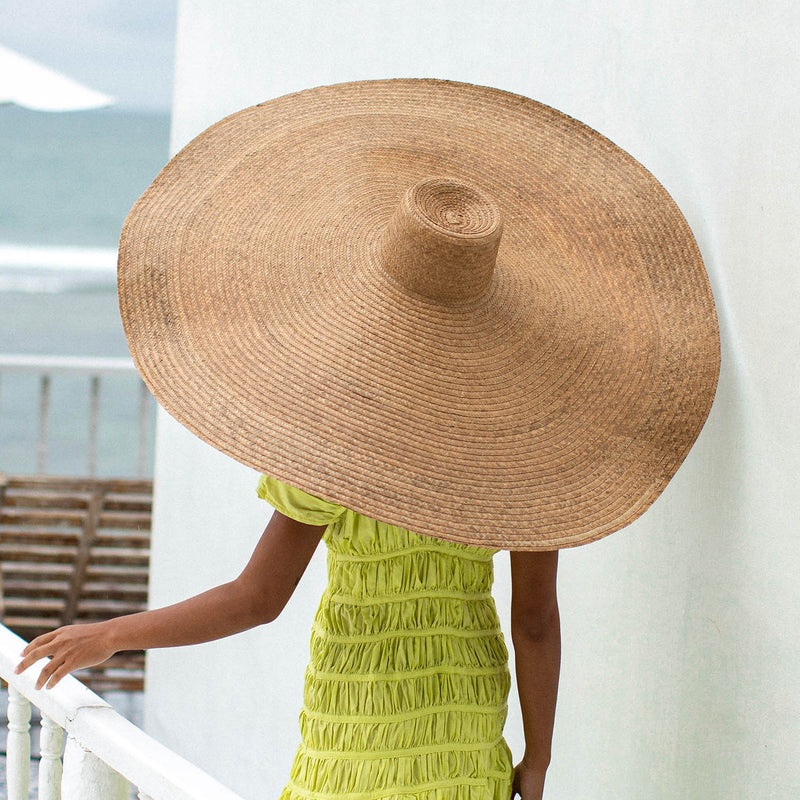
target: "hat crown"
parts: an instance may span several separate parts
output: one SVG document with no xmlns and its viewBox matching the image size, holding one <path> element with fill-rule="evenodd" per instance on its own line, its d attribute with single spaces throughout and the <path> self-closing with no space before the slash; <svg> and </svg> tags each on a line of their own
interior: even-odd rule
<svg viewBox="0 0 800 800">
<path fill-rule="evenodd" d="M 379 261 L 384 270 L 405 288 L 436 302 L 450 305 L 474 301 L 486 293 L 491 283 L 502 231 L 502 217 L 497 207 L 487 196 L 463 181 L 434 177 L 415 184 L 405 192 L 379 243 Z"/>
</svg>

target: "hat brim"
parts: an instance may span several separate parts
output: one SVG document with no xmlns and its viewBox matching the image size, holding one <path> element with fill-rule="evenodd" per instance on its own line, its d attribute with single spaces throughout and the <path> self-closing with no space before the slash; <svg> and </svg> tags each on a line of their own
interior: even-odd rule
<svg viewBox="0 0 800 800">
<path fill-rule="evenodd" d="M 381 521 L 458 542 L 510 549 L 552 549 L 591 542 L 632 522 L 658 497 L 687 454 L 708 416 L 719 372 L 718 326 L 709 283 L 691 229 L 666 191 L 642 165 L 599 133 L 545 105 L 495 89 L 442 81 L 398 80 L 344 84 L 299 92 L 234 114 L 204 132 L 173 158 L 133 208 L 122 232 L 119 262 L 120 308 L 132 355 L 146 383 L 165 409 L 198 436 L 238 461 Z M 504 231 L 490 292 L 478 301 L 454 307 L 437 304 L 398 285 L 379 267 L 375 246 L 406 188 L 434 174 L 450 177 L 478 186 L 502 209 Z"/>
</svg>

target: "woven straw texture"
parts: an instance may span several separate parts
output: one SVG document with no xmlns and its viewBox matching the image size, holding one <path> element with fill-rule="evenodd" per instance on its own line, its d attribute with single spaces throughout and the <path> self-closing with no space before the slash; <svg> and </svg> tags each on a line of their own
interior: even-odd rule
<svg viewBox="0 0 800 800">
<path fill-rule="evenodd" d="M 491 592 L 494 550 L 452 543 L 382 524 L 307 494 L 264 475 L 257 486 L 259 495 L 287 516 L 312 524 L 328 524 L 323 537 L 328 547 L 328 583 L 315 618 L 300 721 L 301 741 L 281 800 L 369 800 L 509 800 L 514 766 L 503 735 L 510 681 L 507 652 Z"/>
<path fill-rule="evenodd" d="M 236 113 L 208 129 L 172 159 L 132 209 L 121 236 L 119 264 L 120 307 L 132 355 L 147 385 L 169 413 L 201 438 L 238 461 L 375 519 L 452 541 L 513 549 L 549 549 L 591 542 L 632 522 L 658 497 L 692 446 L 710 410 L 719 371 L 718 325 L 709 284 L 691 229 L 666 191 L 640 163 L 592 129 L 542 104 L 500 90 L 435 80 L 394 80 L 343 84 L 291 94 Z"/>
</svg>

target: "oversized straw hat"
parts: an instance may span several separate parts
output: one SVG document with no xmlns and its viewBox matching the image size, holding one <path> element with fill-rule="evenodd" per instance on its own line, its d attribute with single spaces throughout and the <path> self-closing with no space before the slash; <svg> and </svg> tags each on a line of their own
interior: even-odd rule
<svg viewBox="0 0 800 800">
<path fill-rule="evenodd" d="M 120 309 L 135 365 L 162 406 L 193 433 L 239 462 L 375 519 L 456 542 L 520 550 L 550 549 L 590 543 L 639 518 L 664 489 L 702 429 L 714 396 L 719 367 L 718 326 L 709 282 L 691 229 L 668 193 L 638 161 L 588 126 L 531 99 L 491 88 L 437 80 L 377 80 L 320 87 L 275 99 L 228 116 L 198 136 L 168 163 L 128 214 L 119 248 Z"/>
</svg>

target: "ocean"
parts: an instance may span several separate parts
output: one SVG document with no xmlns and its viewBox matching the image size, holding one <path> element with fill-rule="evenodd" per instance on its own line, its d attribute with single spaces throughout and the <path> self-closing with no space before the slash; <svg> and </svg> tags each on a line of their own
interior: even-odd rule
<svg viewBox="0 0 800 800">
<path fill-rule="evenodd" d="M 30 111 L 13 106 L 0 106 L 0 355 L 129 357 L 118 309 L 115 283 L 116 247 L 126 213 L 168 159 L 169 115 L 140 113 L 111 109 L 60 114 Z M 129 476 L 136 474 L 138 455 L 139 380 L 135 375 L 102 377 L 99 404 L 97 475 Z M 89 415 L 89 382 L 87 377 L 56 373 L 51 378 L 46 473 L 86 475 Z M 39 376 L 0 368 L 0 473 L 29 474 L 36 471 L 39 416 Z M 145 475 L 152 472 L 154 402 L 150 402 Z"/>
</svg>

